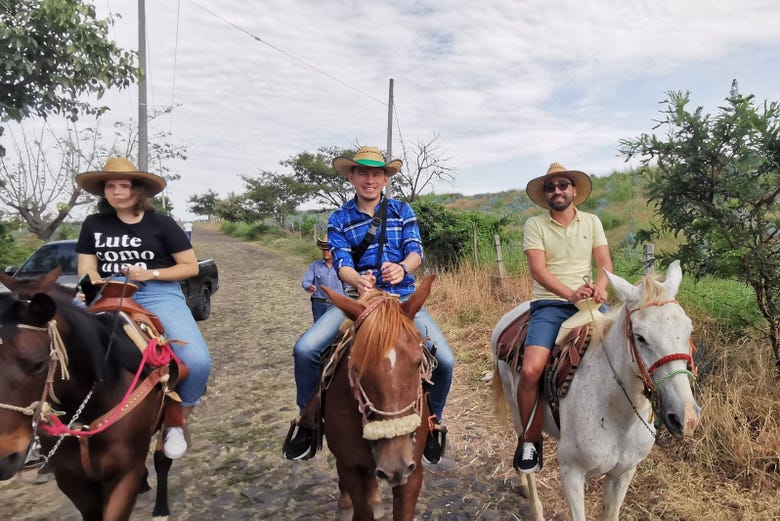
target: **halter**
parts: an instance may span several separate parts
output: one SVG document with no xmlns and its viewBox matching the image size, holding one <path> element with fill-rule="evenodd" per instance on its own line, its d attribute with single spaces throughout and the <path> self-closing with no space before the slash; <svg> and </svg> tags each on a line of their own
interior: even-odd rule
<svg viewBox="0 0 780 521">
<path fill-rule="evenodd" d="M 693 358 L 690 353 L 673 353 L 662 357 L 654 363 L 647 369 L 638 351 L 631 318 L 631 314 L 651 306 L 662 306 L 668 304 L 680 304 L 676 299 L 657 301 L 626 311 L 625 330 L 631 353 L 639 371 L 636 376 L 643 382 L 643 393 L 651 403 L 653 414 L 658 416 L 660 411 L 660 404 L 656 386 L 651 375 L 662 366 L 676 360 L 685 360 L 687 368 L 671 371 L 659 379 L 658 386 L 679 374 L 686 374 L 689 378 L 692 387 L 696 379 L 693 370 L 695 370 Z M 633 407 L 635 413 L 639 416 L 636 408 L 631 401 L 624 388 L 623 390 Z M 640 419 L 644 422 L 640 415 Z"/>
<path fill-rule="evenodd" d="M 424 398 L 423 389 L 423 382 L 431 383 L 431 375 L 436 365 L 436 360 L 428 351 L 421 339 L 419 345 L 424 355 L 418 375 L 418 390 L 416 398 L 406 406 L 394 411 L 385 411 L 377 408 L 369 398 L 357 374 L 357 369 L 353 367 L 350 360 L 348 372 L 349 382 L 362 417 L 363 431 L 363 438 L 370 441 L 392 438 L 413 433 L 422 424 L 423 402 Z M 355 320 L 352 329 L 352 339 L 365 319 L 388 300 L 396 300 L 398 297 L 386 295 L 375 298 Z M 382 420 L 369 421 L 368 417 L 373 414 L 394 418 Z M 408 410 L 412 413 L 403 416 Z"/>
<path fill-rule="evenodd" d="M 60 378 L 67 381 L 70 377 L 67 352 L 63 341 L 58 329 L 56 320 L 51 319 L 44 328 L 21 323 L 17 324 L 18 328 L 48 333 L 50 341 L 49 366 L 46 379 L 40 400 L 33 402 L 27 407 L 22 407 L 4 403 L 0 403 L 0 409 L 4 409 L 18 412 L 24 415 L 33 417 L 33 427 L 37 425 L 38 421 L 42 419 L 41 414 L 49 397 L 56 403 L 60 403 L 54 392 L 53 385 L 57 365 L 60 366 Z"/>
</svg>

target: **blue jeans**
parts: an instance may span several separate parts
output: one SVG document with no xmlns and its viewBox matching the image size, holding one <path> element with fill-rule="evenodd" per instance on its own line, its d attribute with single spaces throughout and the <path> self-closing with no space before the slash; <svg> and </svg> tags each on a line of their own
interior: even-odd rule
<svg viewBox="0 0 780 521">
<path fill-rule="evenodd" d="M 198 404 L 205 390 L 211 367 L 211 360 L 208 348 L 198 326 L 187 305 L 179 281 L 157 281 L 153 280 L 142 283 L 136 283 L 140 289 L 133 295 L 133 299 L 158 317 L 163 326 L 166 337 L 171 340 L 179 340 L 187 343 L 183 344 L 172 343 L 171 347 L 176 355 L 189 369 L 189 376 L 177 385 L 176 390 L 181 397 L 183 406 L 192 406 Z"/>
<path fill-rule="evenodd" d="M 316 301 L 312 300 L 311 303 L 313 318 L 314 323 L 334 305 L 332 303 L 320 301 Z"/>
<path fill-rule="evenodd" d="M 319 382 L 321 354 L 337 339 L 339 327 L 346 317 L 338 307 L 333 306 L 298 339 L 293 350 L 297 393 L 296 400 L 298 407 L 302 410 L 311 398 Z M 438 366 L 432 376 L 433 386 L 430 393 L 432 412 L 441 420 L 443 410 L 451 384 L 455 358 L 440 328 L 424 308 L 415 315 L 414 323 L 423 338 L 428 338 L 426 344 L 438 361 Z"/>
</svg>

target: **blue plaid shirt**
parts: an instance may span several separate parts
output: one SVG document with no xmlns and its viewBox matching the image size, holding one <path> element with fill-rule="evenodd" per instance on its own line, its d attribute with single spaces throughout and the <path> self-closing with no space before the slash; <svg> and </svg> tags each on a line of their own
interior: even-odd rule
<svg viewBox="0 0 780 521">
<path fill-rule="evenodd" d="M 337 271 L 344 266 L 351 267 L 362 273 L 371 268 L 377 279 L 376 288 L 403 296 L 411 294 L 414 290 L 415 279 L 411 273 L 407 274 L 401 282 L 395 285 L 382 281 L 379 268 L 383 262 L 401 263 L 409 253 L 416 252 L 423 258 L 423 251 L 420 234 L 415 214 L 408 204 L 394 199 L 388 200 L 385 228 L 386 241 L 383 247 L 382 258 L 377 260 L 379 242 L 381 235 L 381 226 L 377 233 L 375 239 L 368 247 L 356 267 L 353 262 L 351 253 L 361 242 L 372 221 L 372 217 L 360 211 L 357 206 L 357 200 L 353 199 L 331 214 L 328 224 L 328 242 L 334 257 L 334 265 Z M 374 212 L 380 211 L 378 203 Z"/>
</svg>

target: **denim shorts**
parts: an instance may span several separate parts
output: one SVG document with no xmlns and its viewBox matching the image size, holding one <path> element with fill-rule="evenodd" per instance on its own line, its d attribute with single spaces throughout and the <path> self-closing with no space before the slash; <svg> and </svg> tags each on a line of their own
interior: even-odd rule
<svg viewBox="0 0 780 521">
<path fill-rule="evenodd" d="M 540 300 L 531 302 L 530 307 L 531 316 L 525 343 L 526 346 L 531 345 L 539 346 L 551 349 L 559 332 L 561 324 L 577 312 L 576 306 L 566 301 L 549 299 L 551 300 Z"/>
</svg>

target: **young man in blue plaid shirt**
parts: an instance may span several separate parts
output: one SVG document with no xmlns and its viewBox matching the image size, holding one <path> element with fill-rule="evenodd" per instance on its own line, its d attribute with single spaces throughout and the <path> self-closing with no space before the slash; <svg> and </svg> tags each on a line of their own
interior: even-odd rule
<svg viewBox="0 0 780 521">
<path fill-rule="evenodd" d="M 356 190 L 356 197 L 331 214 L 328 225 L 328 243 L 333 252 L 335 267 L 342 281 L 356 289 L 360 296 L 373 287 L 399 295 L 403 302 L 414 292 L 415 279 L 413 273 L 422 264 L 423 250 L 415 214 L 408 204 L 394 199 L 387 199 L 385 222 L 355 266 L 351 253 L 359 246 L 384 200 L 383 191 L 390 177 L 400 170 L 402 162 L 397 160 L 386 163 L 380 151 L 373 147 L 362 147 L 351 160 L 342 156 L 333 160 L 335 170 L 347 177 Z M 294 352 L 298 407 L 302 411 L 315 392 L 320 376 L 320 356 L 335 339 L 345 315 L 338 308 L 332 307 L 295 343 Z M 440 422 L 451 383 L 455 360 L 451 350 L 439 327 L 425 309 L 421 309 L 415 317 L 414 322 L 423 337 L 428 339 L 428 347 L 439 362 L 432 376 L 433 384 L 430 394 L 432 411 Z M 308 459 L 314 455 L 313 430 L 295 422 L 284 446 L 284 456 L 289 459 Z M 440 425 L 427 439 L 424 456 L 429 463 L 438 463 L 444 448 L 446 429 Z"/>
</svg>

